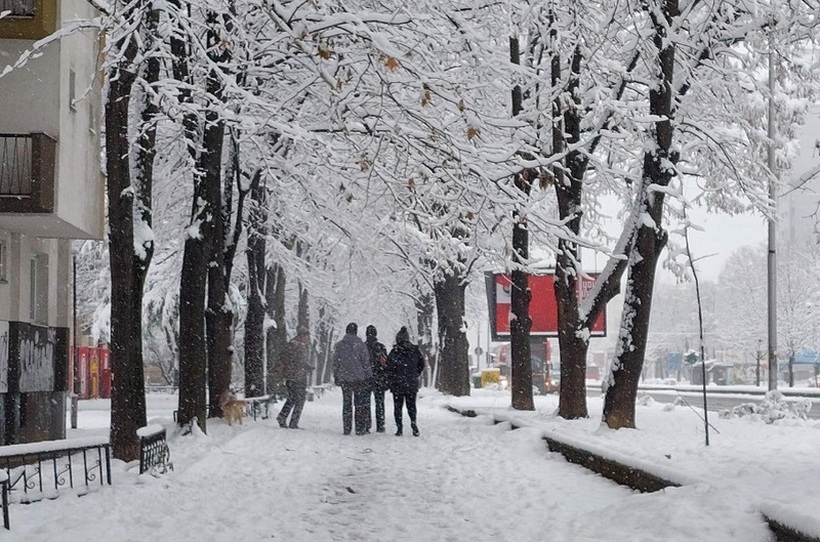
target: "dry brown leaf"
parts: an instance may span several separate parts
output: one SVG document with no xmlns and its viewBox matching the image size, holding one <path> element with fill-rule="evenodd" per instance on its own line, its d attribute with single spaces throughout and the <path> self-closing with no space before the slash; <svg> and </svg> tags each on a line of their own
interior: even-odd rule
<svg viewBox="0 0 820 542">
<path fill-rule="evenodd" d="M 421 104 L 422 106 L 426 106 L 430 104 L 431 102 L 431 93 L 429 89 L 424 89 L 422 93 L 422 97 Z"/>
<path fill-rule="evenodd" d="M 366 172 L 368 171 L 370 167 L 370 163 L 366 158 L 362 158 L 359 162 L 358 164 L 361 170 L 361 171 Z"/>
<path fill-rule="evenodd" d="M 463 99 L 460 99 L 457 104 L 457 109 L 458 107 L 459 112 L 463 112 L 465 109 L 465 105 Z"/>
<path fill-rule="evenodd" d="M 332 55 L 332 51 L 328 49 L 326 49 L 319 45 L 318 50 L 318 54 L 321 58 L 325 60 L 330 59 Z"/>
<path fill-rule="evenodd" d="M 480 135 L 480 130 L 477 128 L 470 126 L 472 127 L 468 127 L 467 132 L 467 136 L 468 140 L 472 140 Z"/>
<path fill-rule="evenodd" d="M 385 61 L 385 65 L 390 71 L 394 71 L 398 69 L 400 67 L 400 63 L 399 62 L 396 58 L 388 55 Z"/>
<path fill-rule="evenodd" d="M 413 178 L 412 177 L 408 179 L 407 183 L 408 189 L 412 191 L 415 190 L 415 182 Z"/>
</svg>

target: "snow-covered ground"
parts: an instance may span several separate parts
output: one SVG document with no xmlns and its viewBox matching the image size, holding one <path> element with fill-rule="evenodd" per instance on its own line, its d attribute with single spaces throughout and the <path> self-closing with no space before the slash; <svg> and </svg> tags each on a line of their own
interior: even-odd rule
<svg viewBox="0 0 820 542">
<path fill-rule="evenodd" d="M 601 399 L 589 399 L 591 419 L 569 422 L 553 416 L 558 397 L 538 397 L 536 412 L 512 411 L 508 392 L 475 390 L 472 397 L 453 399 L 425 390 L 419 400 L 420 437 L 374 434 L 361 437 L 341 435 L 340 394 L 335 390 L 306 405 L 300 431 L 280 429 L 273 419 L 231 427 L 211 420 L 208 433 L 170 439 L 174 471 L 157 477 L 137 475 L 122 462 L 114 463 L 114 485 L 80 498 L 67 494 L 55 500 L 11 507 L 12 532 L 0 538 L 13 541 L 164 540 L 172 541 L 275 540 L 300 541 L 372 540 L 463 541 L 549 540 L 560 541 L 768 541 L 772 538 L 758 510 L 763 507 L 789 516 L 797 526 L 813 527 L 812 515 L 818 508 L 820 423 L 801 420 L 781 420 L 771 425 L 751 418 L 731 419 L 709 418 L 715 428 L 708 448 L 703 445 L 703 424 L 696 411 L 683 407 L 671 408 L 650 401 L 638 407 L 638 430 L 611 431 L 600 428 Z M 610 456 L 639 463 L 692 483 L 680 488 L 645 495 L 626 489 L 548 452 L 541 438 L 545 432 L 574 440 Z M 70 431 L 69 438 L 105 433 L 109 414 L 107 401 L 82 401 L 78 429 Z M 149 421 L 170 426 L 175 395 L 148 395 Z M 444 410 L 446 403 L 486 413 L 472 420 Z M 493 424 L 493 417 L 506 418 L 526 427 L 511 432 L 509 423 Z"/>
</svg>

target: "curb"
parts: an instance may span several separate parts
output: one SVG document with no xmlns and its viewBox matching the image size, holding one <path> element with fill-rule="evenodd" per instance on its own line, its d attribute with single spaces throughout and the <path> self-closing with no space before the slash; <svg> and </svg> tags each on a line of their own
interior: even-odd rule
<svg viewBox="0 0 820 542">
<path fill-rule="evenodd" d="M 669 487 L 680 487 L 685 484 L 677 483 L 633 466 L 627 465 L 611 459 L 603 457 L 576 444 L 572 444 L 544 435 L 543 439 L 551 452 L 562 454 L 567 461 L 584 467 L 605 477 L 617 483 L 642 492 L 653 492 L 662 490 Z M 788 526 L 780 519 L 774 516 L 773 512 L 769 510 L 761 515 L 778 542 L 820 542 L 820 537 L 807 534 Z M 471 418 L 475 418 L 480 414 L 472 409 L 462 410 L 447 404 L 446 409 L 454 413 Z M 500 418 L 494 414 L 486 414 L 492 416 L 494 424 L 509 422 L 513 430 L 524 426 L 519 422 L 515 422 L 509 419 Z"/>
</svg>

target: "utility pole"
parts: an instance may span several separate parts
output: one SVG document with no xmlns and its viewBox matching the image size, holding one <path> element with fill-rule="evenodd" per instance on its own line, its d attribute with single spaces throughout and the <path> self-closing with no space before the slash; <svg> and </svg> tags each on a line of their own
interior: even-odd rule
<svg viewBox="0 0 820 542">
<path fill-rule="evenodd" d="M 71 401 L 70 416 L 71 429 L 76 429 L 78 425 L 78 402 L 80 389 L 79 364 L 77 342 L 77 261 L 76 254 L 72 254 L 72 294 L 73 298 L 72 311 L 72 389 L 70 396 Z"/>
<path fill-rule="evenodd" d="M 756 361 L 756 387 L 760 386 L 760 373 L 761 351 L 761 339 L 758 339 L 758 345 Z"/>
<path fill-rule="evenodd" d="M 769 370 L 768 383 L 768 390 L 776 390 L 778 379 L 777 348 L 777 294 L 776 287 L 777 275 L 776 242 L 777 194 L 777 179 L 775 159 L 775 139 L 776 135 L 774 94 L 775 86 L 775 76 L 773 40 L 770 36 L 769 44 L 768 65 L 769 100 L 768 105 L 768 167 L 770 171 L 769 184 L 769 196 L 772 206 L 771 215 L 768 220 L 768 246 L 767 267 L 768 289 L 768 366 Z"/>
</svg>

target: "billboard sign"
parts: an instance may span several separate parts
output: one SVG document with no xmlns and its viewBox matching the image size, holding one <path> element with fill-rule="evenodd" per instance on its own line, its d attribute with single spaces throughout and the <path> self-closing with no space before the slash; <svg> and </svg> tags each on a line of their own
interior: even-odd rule
<svg viewBox="0 0 820 542">
<path fill-rule="evenodd" d="M 528 285 L 532 293 L 529 309 L 529 313 L 532 320 L 531 336 L 556 337 L 558 329 L 557 303 L 554 286 L 554 273 L 528 275 Z M 487 272 L 486 281 L 492 335 L 493 341 L 505 341 L 510 339 L 511 275 Z M 579 296 L 582 301 L 587 297 L 599 275 L 589 274 L 579 281 Z M 606 309 L 604 308 L 595 321 L 590 334 L 594 337 L 606 337 Z"/>
</svg>

